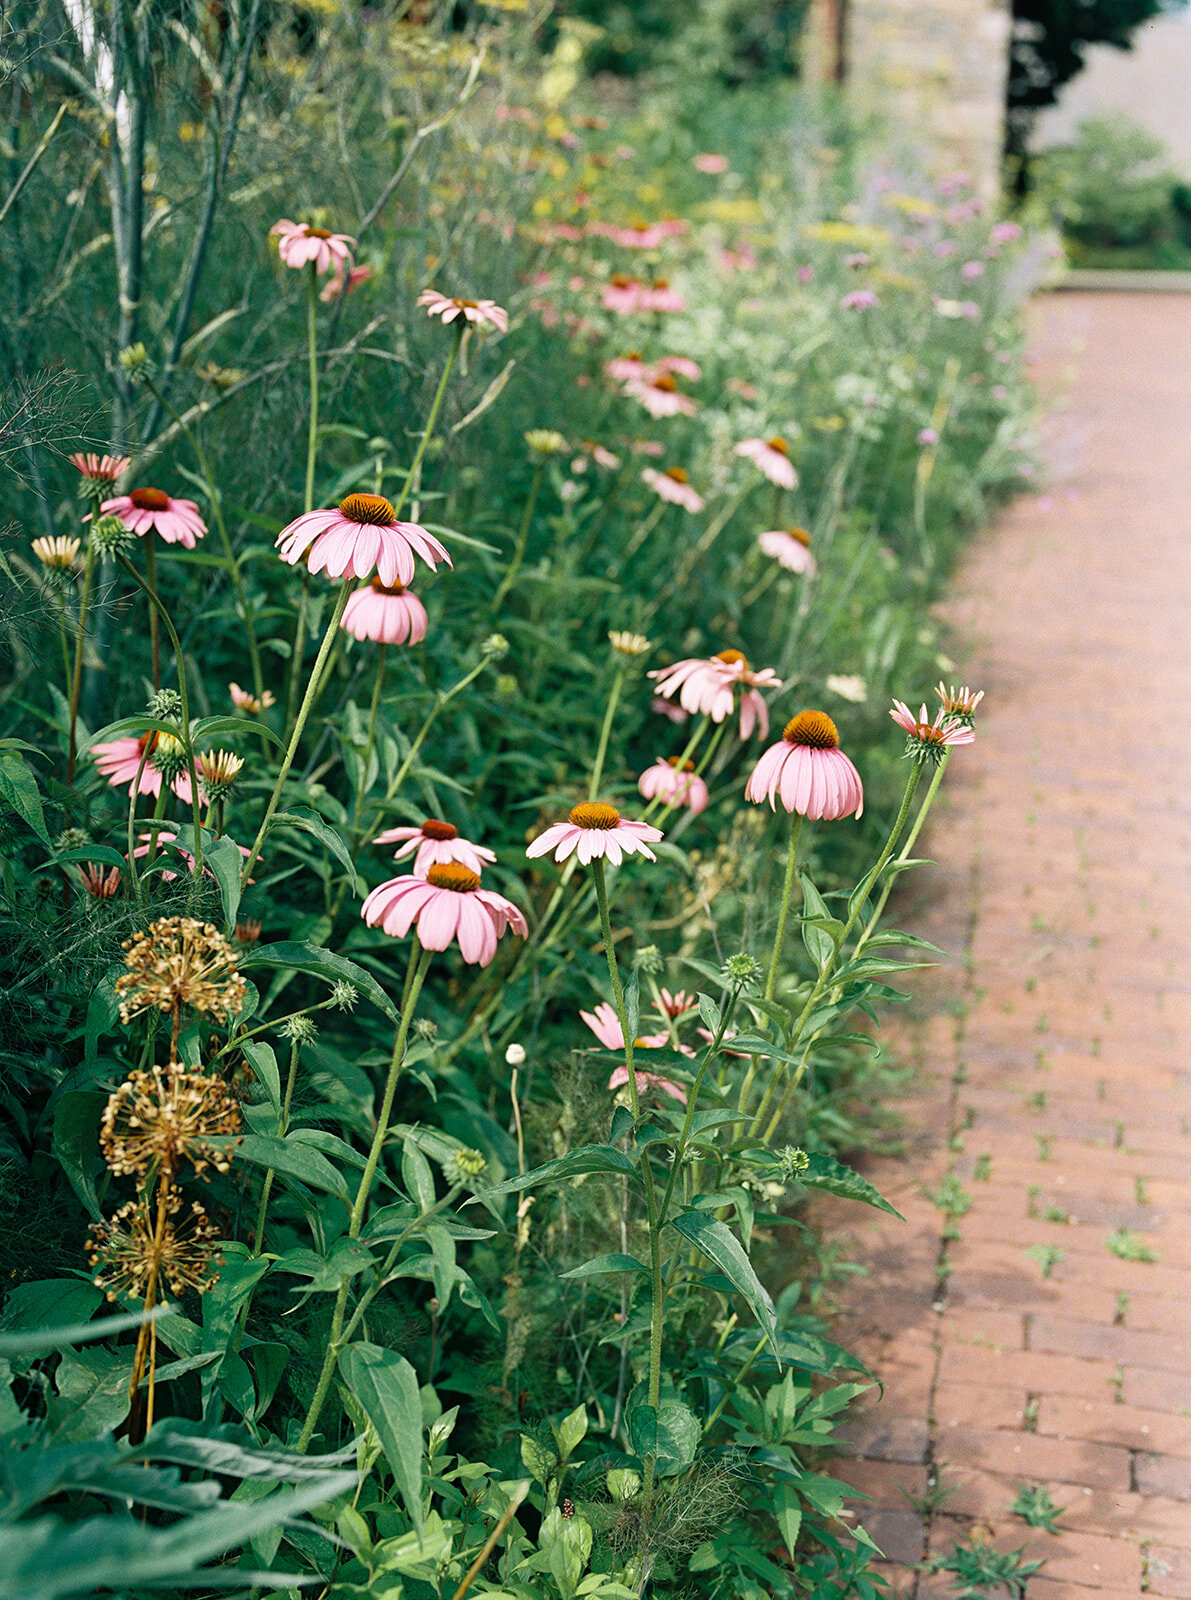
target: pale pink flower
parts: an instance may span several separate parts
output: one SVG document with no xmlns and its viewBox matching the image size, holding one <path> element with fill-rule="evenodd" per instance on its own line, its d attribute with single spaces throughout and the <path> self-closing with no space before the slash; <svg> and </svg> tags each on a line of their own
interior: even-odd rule
<svg viewBox="0 0 1191 1600">
<path fill-rule="evenodd" d="M 460 836 L 454 825 L 431 817 L 418 826 L 401 826 L 384 831 L 372 842 L 377 845 L 392 843 L 400 844 L 393 857 L 397 861 L 414 855 L 413 872 L 416 877 L 426 877 L 430 866 L 456 862 L 475 873 L 482 873 L 484 866 L 495 862 L 495 853 Z"/>
<path fill-rule="evenodd" d="M 787 723 L 781 740 L 764 752 L 750 776 L 745 790 L 746 798 L 756 804 L 767 800 L 774 811 L 778 797 L 786 811 L 815 819 L 835 820 L 854 813 L 859 818 L 863 809 L 863 786 L 855 766 L 839 747 L 838 731 L 832 719 L 820 711 L 804 711 Z"/>
<path fill-rule="evenodd" d="M 91 753 L 97 768 L 111 786 L 132 788 L 145 751 L 149 749 L 149 759 L 145 760 L 137 788 L 137 793 L 157 796 L 161 792 L 162 776 L 152 764 L 152 751 L 161 735 L 152 730 L 138 737 L 125 737 L 91 746 Z M 191 803 L 191 786 L 188 772 L 180 772 L 171 783 L 172 791 L 186 804 Z"/>
<path fill-rule="evenodd" d="M 717 153 L 708 152 L 696 154 L 692 159 L 692 165 L 700 172 L 711 175 L 718 175 L 728 170 L 729 162 L 728 157 Z"/>
<path fill-rule="evenodd" d="M 783 489 L 792 490 L 797 486 L 798 478 L 794 467 L 789 458 L 789 450 L 785 440 L 778 435 L 768 440 L 753 438 L 743 440 L 734 447 L 734 454 L 751 461 L 772 483 Z"/>
<path fill-rule="evenodd" d="M 425 638 L 428 620 L 425 608 L 420 600 L 400 583 L 387 586 L 375 576 L 368 585 L 356 591 L 349 597 L 340 625 L 358 640 L 366 639 L 383 644 L 418 644 Z"/>
<path fill-rule="evenodd" d="M 934 254 L 941 259 L 946 259 L 958 252 L 959 246 L 957 241 L 950 239 L 942 239 L 934 245 Z"/>
<path fill-rule="evenodd" d="M 644 1094 L 650 1088 L 666 1093 L 685 1105 L 687 1101 L 686 1091 L 676 1082 L 660 1074 L 635 1069 L 635 1076 L 638 1095 Z M 611 1090 L 626 1086 L 628 1082 L 627 1066 L 622 1065 L 614 1069 L 608 1081 L 608 1088 Z M 639 1044 L 648 1044 L 647 1040 L 640 1040 Z"/>
<path fill-rule="evenodd" d="M 670 355 L 661 358 L 653 364 L 653 370 L 658 373 L 668 373 L 685 378 L 696 383 L 701 378 L 701 367 L 689 357 L 678 355 Z"/>
<path fill-rule="evenodd" d="M 612 1005 L 606 1001 L 597 1005 L 594 1013 L 580 1011 L 579 1015 L 604 1047 L 611 1050 L 620 1050 L 624 1048 L 624 1037 L 620 1022 Z M 669 1043 L 669 1033 L 663 1032 L 658 1034 L 640 1037 L 634 1040 L 634 1048 L 663 1048 Z M 627 1084 L 627 1073 L 620 1081 Z"/>
<path fill-rule="evenodd" d="M 638 309 L 643 312 L 668 313 L 682 313 L 686 308 L 685 301 L 679 292 L 673 289 L 666 278 L 656 278 L 649 287 L 644 287 L 638 297 Z"/>
<path fill-rule="evenodd" d="M 938 445 L 940 436 L 935 428 L 927 427 L 919 431 L 915 439 L 918 445 L 925 448 L 933 447 Z"/>
<path fill-rule="evenodd" d="M 683 234 L 689 225 L 683 220 L 672 218 L 650 223 L 642 223 L 626 226 L 597 221 L 590 222 L 587 226 L 588 233 L 604 237 L 623 247 L 647 250 L 656 250 L 669 239 Z"/>
<path fill-rule="evenodd" d="M 207 529 L 195 502 L 171 497 L 157 488 L 143 487 L 103 502 L 100 507 L 101 513 L 115 515 L 139 537 L 155 531 L 165 543 L 181 543 L 185 549 L 194 549 L 197 540 L 206 534 Z"/>
<path fill-rule="evenodd" d="M 502 333 L 508 332 L 508 312 L 491 300 L 475 300 L 447 297 L 432 289 L 427 289 L 420 294 L 416 303 L 425 307 L 429 316 L 440 316 L 445 325 L 462 316 L 467 322 L 478 325 L 489 324 Z"/>
<path fill-rule="evenodd" d="M 798 267 L 796 274 L 797 280 L 799 284 L 804 286 L 813 281 L 815 273 L 813 265 L 807 264 L 803 264 Z"/>
<path fill-rule="evenodd" d="M 845 294 L 840 301 L 840 308 L 859 311 L 875 308 L 879 305 L 879 297 L 870 289 L 858 289 Z"/>
<path fill-rule="evenodd" d="M 792 572 L 813 576 L 817 570 L 817 564 L 809 549 L 810 535 L 805 529 L 793 527 L 786 530 L 774 530 L 763 532 L 758 536 L 758 547 L 767 555 L 774 559 L 784 568 Z"/>
<path fill-rule="evenodd" d="M 638 853 L 652 861 L 656 859 L 649 845 L 663 839 L 663 831 L 642 822 L 623 818 L 615 807 L 604 802 L 584 802 L 571 809 L 567 823 L 553 825 L 531 843 L 525 852 L 531 860 L 553 851 L 555 862 L 562 862 L 574 853 L 580 863 L 585 865 L 598 858 L 606 858 L 614 865 L 619 865 L 624 855 Z"/>
<path fill-rule="evenodd" d="M 372 268 L 368 264 L 351 268 L 345 275 L 338 269 L 320 291 L 320 301 L 331 302 L 345 295 L 351 295 L 359 285 L 372 277 Z"/>
<path fill-rule="evenodd" d="M 646 799 L 659 799 L 668 807 L 686 807 L 695 815 L 706 808 L 709 798 L 707 786 L 703 779 L 694 773 L 694 765 L 692 761 L 681 762 L 679 758 L 659 758 L 656 762 L 641 774 L 638 781 L 638 791 Z"/>
<path fill-rule="evenodd" d="M 940 699 L 942 714 L 949 718 L 953 718 L 970 723 L 974 716 L 976 710 L 984 697 L 984 691 L 972 691 L 966 684 L 958 688 L 940 682 L 935 691 Z"/>
<path fill-rule="evenodd" d="M 936 186 L 940 194 L 949 198 L 962 189 L 970 186 L 972 179 L 971 174 L 964 170 L 958 170 L 938 179 Z"/>
<path fill-rule="evenodd" d="M 658 370 L 654 365 L 646 362 L 638 350 L 630 350 L 623 355 L 609 359 L 604 365 L 604 372 L 615 381 L 623 383 L 645 378 Z"/>
<path fill-rule="evenodd" d="M 866 252 L 858 252 L 848 255 L 845 259 L 845 264 L 849 269 L 858 270 L 871 265 L 871 258 Z"/>
<path fill-rule="evenodd" d="M 693 400 L 679 392 L 674 378 L 668 373 L 663 372 L 658 374 L 631 380 L 625 384 L 625 393 L 641 403 L 653 418 L 660 418 L 681 414 L 690 416 L 695 414 L 696 407 Z"/>
<path fill-rule="evenodd" d="M 634 454 L 641 454 L 656 459 L 662 457 L 665 453 L 665 446 L 659 441 L 652 441 L 640 439 L 634 439 L 629 443 L 629 447 Z"/>
<path fill-rule="evenodd" d="M 1022 230 L 1019 225 L 1011 221 L 1003 221 L 994 225 L 990 231 L 990 242 L 997 246 L 1016 241 L 1022 237 Z"/>
<path fill-rule="evenodd" d="M 280 258 L 287 267 L 297 270 L 313 262 L 317 274 L 333 269 L 340 275 L 356 242 L 353 237 L 281 218 L 269 231 L 270 237 L 279 237 L 278 249 Z"/>
<path fill-rule="evenodd" d="M 971 744 L 975 738 L 974 730 L 969 723 L 955 719 L 943 706 L 934 721 L 930 721 L 927 706 L 923 704 L 917 719 L 905 703 L 895 699 L 889 716 L 908 734 L 907 753 L 919 759 L 931 758 L 937 761 L 944 747 Z"/>
<path fill-rule="evenodd" d="M 720 266 L 726 270 L 752 272 L 756 270 L 759 264 L 757 255 L 754 249 L 746 243 L 741 245 L 736 249 L 725 248 L 720 251 L 717 258 Z"/>
<path fill-rule="evenodd" d="M 651 698 L 649 710 L 663 716 L 672 723 L 680 725 L 689 720 L 688 714 L 680 706 L 656 695 Z"/>
<path fill-rule="evenodd" d="M 464 962 L 487 966 L 496 954 L 498 940 L 510 928 L 522 938 L 529 933 L 524 915 L 512 901 L 480 886 L 480 874 L 456 862 L 431 865 L 425 878 L 412 874 L 386 881 L 372 890 L 363 903 L 361 914 L 368 926 L 379 926 L 392 937 L 404 937 L 413 927 L 424 950 L 443 951 L 456 939 Z"/>
<path fill-rule="evenodd" d="M 662 500 L 681 506 L 690 513 L 697 513 L 704 509 L 705 501 L 689 483 L 686 472 L 680 467 L 672 467 L 662 471 L 652 468 L 645 469 L 641 474 L 642 480 L 656 492 Z"/>
<path fill-rule="evenodd" d="M 252 715 L 259 715 L 262 711 L 271 707 L 277 702 L 271 690 L 263 690 L 259 697 L 234 682 L 228 684 L 230 699 L 236 709 Z"/>
<path fill-rule="evenodd" d="M 393 505 L 381 495 L 352 493 L 336 507 L 312 511 L 299 517 L 282 530 L 276 541 L 282 560 L 294 566 L 305 557 L 311 573 L 327 572 L 332 577 L 368 578 L 375 569 L 385 586 L 408 585 L 414 574 L 414 554 L 419 555 L 433 571 L 439 561 L 453 565 L 442 543 L 417 524 L 398 521 Z"/>
<path fill-rule="evenodd" d="M 974 281 L 983 276 L 985 269 L 983 263 L 978 260 L 970 260 L 961 267 L 961 278 L 967 281 Z"/>
<path fill-rule="evenodd" d="M 754 673 L 741 651 L 729 649 L 709 658 L 687 658 L 668 667 L 649 672 L 648 676 L 656 680 L 657 694 L 669 699 L 677 693 L 681 705 L 688 713 L 706 715 L 718 724 L 732 714 L 737 688 L 742 690 L 740 701 L 741 737 L 747 739 L 757 727 L 762 737 L 766 736 L 769 724 L 768 709 L 760 693 L 759 688 L 779 689 L 783 686 L 769 667 Z"/>
<path fill-rule="evenodd" d="M 604 470 L 611 471 L 617 470 L 620 465 L 620 458 L 603 446 L 591 440 L 582 440 L 577 447 L 582 453 L 571 462 L 571 472 L 579 474 L 586 471 L 589 460 Z"/>
<path fill-rule="evenodd" d="M 115 456 L 108 454 L 98 455 L 93 452 L 77 452 L 69 455 L 67 459 L 79 472 L 84 479 L 94 482 L 100 482 L 112 484 L 127 470 L 131 463 L 131 458 L 124 456 Z"/>
<path fill-rule="evenodd" d="M 660 991 L 660 1004 L 657 1008 L 663 1016 L 670 1020 L 674 1020 L 696 1009 L 698 1004 L 697 996 L 682 990 L 672 993 L 664 987 Z"/>
<path fill-rule="evenodd" d="M 635 315 L 643 309 L 641 298 L 645 291 L 645 284 L 624 274 L 615 274 L 603 289 L 601 297 L 604 308 L 619 315 Z"/>
</svg>

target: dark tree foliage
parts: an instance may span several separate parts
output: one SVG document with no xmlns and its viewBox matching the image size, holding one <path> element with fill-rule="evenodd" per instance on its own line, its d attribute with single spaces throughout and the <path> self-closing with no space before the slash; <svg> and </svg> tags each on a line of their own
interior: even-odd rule
<svg viewBox="0 0 1191 1600">
<path fill-rule="evenodd" d="M 561 0 L 554 17 L 569 16 L 598 26 L 603 32 L 587 53 L 590 69 L 628 76 L 667 68 L 697 71 L 731 85 L 797 75 L 798 43 L 806 8 L 805 0 Z"/>
<path fill-rule="evenodd" d="M 1084 65 L 1087 45 L 1102 42 L 1123 50 L 1131 49 L 1132 35 L 1140 25 L 1165 9 L 1162 0 L 1014 0 L 1007 103 L 1006 152 L 1019 194 L 1029 187 L 1027 144 L 1037 111 L 1056 102 L 1060 90 Z"/>
</svg>

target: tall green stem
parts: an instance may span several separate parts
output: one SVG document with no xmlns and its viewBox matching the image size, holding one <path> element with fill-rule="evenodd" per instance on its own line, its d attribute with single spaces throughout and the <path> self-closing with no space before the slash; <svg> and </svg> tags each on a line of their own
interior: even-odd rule
<svg viewBox="0 0 1191 1600">
<path fill-rule="evenodd" d="M 153 686 L 155 693 L 160 687 L 160 658 L 159 633 L 156 603 L 151 603 L 149 609 L 151 642 Z M 156 538 L 155 530 L 151 528 L 145 540 L 146 572 L 146 584 L 153 601 L 157 603 L 157 584 L 155 542 Z"/>
<path fill-rule="evenodd" d="M 241 874 L 241 885 L 245 885 L 259 856 L 267 829 L 278 804 L 283 787 L 292 765 L 308 716 L 317 696 L 326 661 L 355 582 L 354 578 L 343 583 L 317 657 L 291 733 L 289 744 L 268 802 L 265 814 Z"/>
<path fill-rule="evenodd" d="M 429 443 L 445 394 L 449 377 L 466 331 L 466 320 L 461 317 L 456 320 L 456 335 L 444 367 L 420 441 L 400 493 L 394 505 L 394 509 L 398 516 L 408 497 Z"/>
<path fill-rule="evenodd" d="M 524 560 L 532 518 L 545 469 L 545 463 L 541 462 L 536 467 L 524 510 L 511 562 L 493 598 L 492 611 L 497 613 Z"/>
<path fill-rule="evenodd" d="M 951 758 L 951 747 L 944 747 L 941 759 L 937 766 L 915 821 L 895 862 L 896 867 L 908 860 L 937 795 Z M 886 904 L 900 874 L 892 871 L 882 889 L 879 899 L 851 954 L 855 958 L 876 931 Z"/>
<path fill-rule="evenodd" d="M 775 989 L 778 967 L 783 946 L 796 869 L 797 852 L 803 819 L 802 813 L 794 812 L 792 818 L 782 897 L 764 995 L 765 1001 L 772 1001 Z"/>
<path fill-rule="evenodd" d="M 350 848 L 354 850 L 359 837 L 361 816 L 374 744 L 378 711 L 383 685 L 387 647 L 382 643 L 379 648 L 376 675 L 370 709 L 368 728 L 360 782 L 357 793 L 350 836 Z"/>
<path fill-rule="evenodd" d="M 314 487 L 319 421 L 319 377 L 317 343 L 317 321 L 318 299 L 316 264 L 312 261 L 308 264 L 307 283 L 307 324 L 309 389 L 310 401 L 304 500 L 304 510 L 307 514 L 314 508 Z"/>
<path fill-rule="evenodd" d="M 485 654 L 478 663 L 445 694 L 440 696 L 427 715 L 402 765 L 386 789 L 385 802 L 389 803 L 399 791 L 419 751 L 433 724 L 446 705 L 476 678 L 488 663 L 489 657 Z"/>
<path fill-rule="evenodd" d="M 79 605 L 73 669 L 70 686 L 70 717 L 67 772 L 67 785 L 73 783 L 77 749 L 77 724 L 87 615 L 92 589 L 96 556 L 94 542 L 89 538 L 86 552 L 83 583 Z"/>
<path fill-rule="evenodd" d="M 624 658 L 618 656 L 616 670 L 603 721 L 598 746 L 589 784 L 588 800 L 593 803 L 598 797 L 605 762 L 613 719 L 620 695 L 626 670 L 626 663 Z"/>
<path fill-rule="evenodd" d="M 415 938 L 411 954 L 412 978 L 407 982 L 408 994 L 402 1010 L 376 1128 L 349 1221 L 348 1238 L 358 1238 L 384 1141 L 387 1135 L 397 1084 L 402 1070 L 409 1029 L 432 953 L 422 948 Z M 345 1280 L 337 1294 L 325 1356 L 308 1413 L 295 1448 L 302 1454 L 308 1448 L 328 1393 L 342 1346 L 345 1313 L 350 1284 Z"/>
</svg>

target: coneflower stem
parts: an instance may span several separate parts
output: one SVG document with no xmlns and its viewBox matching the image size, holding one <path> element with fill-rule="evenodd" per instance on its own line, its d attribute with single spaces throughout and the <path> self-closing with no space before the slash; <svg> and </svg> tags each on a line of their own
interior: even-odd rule
<svg viewBox="0 0 1191 1600">
<path fill-rule="evenodd" d="M 461 317 L 456 321 L 456 335 L 444 367 L 421 438 L 399 495 L 394 505 L 394 512 L 399 515 L 414 483 L 430 440 L 446 390 L 447 383 L 466 330 L 466 320 Z"/>
<path fill-rule="evenodd" d="M 151 641 L 153 686 L 155 693 L 160 687 L 160 661 L 159 632 L 156 605 L 151 603 L 149 608 Z M 157 597 L 157 587 L 155 541 L 156 535 L 155 530 L 150 529 L 145 540 L 146 582 L 149 592 L 155 601 Z"/>
<path fill-rule="evenodd" d="M 619 700 L 626 669 L 626 661 L 618 655 L 616 670 L 604 716 L 595 759 L 589 784 L 588 797 L 589 802 L 596 801 L 600 788 L 614 714 Z"/>
<path fill-rule="evenodd" d="M 532 518 L 545 469 L 545 462 L 540 462 L 536 468 L 530 487 L 510 564 L 493 598 L 492 611 L 497 613 L 524 560 Z"/>
<path fill-rule="evenodd" d="M 319 377 L 317 343 L 317 316 L 318 300 L 316 264 L 312 261 L 308 264 L 307 287 L 307 322 L 309 387 L 310 401 L 304 500 L 304 512 L 309 513 L 313 508 L 319 417 Z"/>
<path fill-rule="evenodd" d="M 245 885 L 259 857 L 265 834 L 279 802 L 284 784 L 294 760 L 300 739 L 320 686 L 324 667 L 356 579 L 352 578 L 343 582 L 292 729 L 289 743 L 256 838 L 241 873 L 241 886 Z"/>
<path fill-rule="evenodd" d="M 73 782 L 77 744 L 77 723 L 87 614 L 92 588 L 96 555 L 94 543 L 89 538 L 85 560 L 83 584 L 79 605 L 73 670 L 70 687 L 70 719 L 67 776 L 68 785 Z"/>
<path fill-rule="evenodd" d="M 408 991 L 396 1035 L 388 1074 L 371 1147 L 352 1208 L 348 1233 L 350 1239 L 358 1239 L 365 1210 L 388 1128 L 396 1087 L 403 1065 L 408 1034 L 422 985 L 432 954 L 417 943 L 416 936 L 411 951 L 411 974 L 407 983 Z M 323 1363 L 308 1413 L 295 1448 L 300 1453 L 306 1453 L 330 1388 L 341 1347 L 346 1307 L 350 1284 L 346 1280 L 338 1290 Z"/>
<path fill-rule="evenodd" d="M 359 787 L 357 793 L 350 839 L 350 849 L 354 852 L 359 837 L 361 816 L 374 744 L 378 710 L 383 685 L 387 647 L 382 643 L 379 647 L 375 681 L 371 703 L 367 735 Z"/>
<path fill-rule="evenodd" d="M 937 765 L 926 795 L 919 810 L 917 817 L 895 861 L 896 866 L 908 860 L 939 790 L 951 757 L 951 747 L 944 747 L 941 759 Z M 874 934 L 899 874 L 891 871 L 874 909 L 852 952 L 853 960 Z"/>
<path fill-rule="evenodd" d="M 385 798 L 387 804 L 396 795 L 408 774 L 417 755 L 432 725 L 446 705 L 476 678 L 489 662 L 491 658 L 485 654 L 473 668 L 444 694 L 440 695 L 428 713 L 421 728 L 415 738 L 400 769 L 387 787 Z"/>
<path fill-rule="evenodd" d="M 778 967 L 783 946 L 796 869 L 796 858 L 803 818 L 801 813 L 795 812 L 792 819 L 784 882 L 778 920 L 764 994 L 765 1001 L 771 1001 L 775 991 Z"/>
</svg>

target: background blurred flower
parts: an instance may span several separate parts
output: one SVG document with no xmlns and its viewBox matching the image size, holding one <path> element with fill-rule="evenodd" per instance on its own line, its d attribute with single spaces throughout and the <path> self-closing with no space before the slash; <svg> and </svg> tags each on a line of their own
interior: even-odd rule
<svg viewBox="0 0 1191 1600">
<path fill-rule="evenodd" d="M 198 539 L 205 536 L 207 528 L 196 503 L 189 500 L 173 498 L 161 490 L 151 487 L 133 489 L 129 494 L 103 501 L 100 508 L 103 514 L 117 516 L 131 531 L 141 536 L 154 531 L 167 543 L 181 543 L 185 549 L 194 549 Z"/>
<path fill-rule="evenodd" d="M 333 268 L 337 275 L 341 275 L 345 264 L 350 261 L 350 253 L 357 241 L 349 235 L 333 233 L 329 230 L 281 219 L 269 229 L 269 236 L 279 238 L 278 250 L 280 258 L 287 267 L 297 270 L 313 262 L 316 273 L 321 274 Z"/>
</svg>

